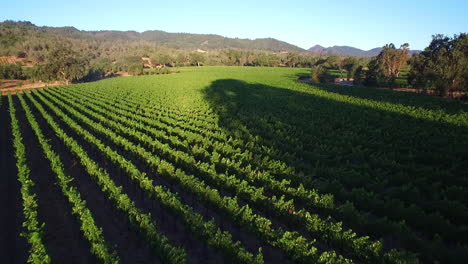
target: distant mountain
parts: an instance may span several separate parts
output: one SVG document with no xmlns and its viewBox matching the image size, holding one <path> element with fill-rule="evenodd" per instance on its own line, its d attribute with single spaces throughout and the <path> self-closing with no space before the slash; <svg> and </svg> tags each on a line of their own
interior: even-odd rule
<svg viewBox="0 0 468 264">
<path fill-rule="evenodd" d="M 326 48 L 320 45 L 316 45 L 308 49 L 308 51 L 315 52 L 315 53 L 319 53 L 325 50 Z"/>
<path fill-rule="evenodd" d="M 301 52 L 305 50 L 303 49 L 283 41 L 280 41 L 273 38 L 259 38 L 251 40 L 249 39 L 229 38 L 218 35 L 210 34 L 171 33 L 160 31 L 146 31 L 141 34 L 141 39 L 152 42 L 154 42 L 177 48 L 200 49 L 206 50 L 207 49 L 229 49 L 227 48 L 244 49 L 266 50 L 275 51 L 294 51 Z"/>
<path fill-rule="evenodd" d="M 308 52 L 327 54 L 334 54 L 347 55 L 365 57 L 372 57 L 376 56 L 381 52 L 382 48 L 376 48 L 368 50 L 362 50 L 354 47 L 346 46 L 335 46 L 326 48 L 322 46 L 318 45 L 316 45 L 307 50 L 310 51 Z M 418 50 L 410 50 L 410 55 L 416 54 L 420 52 L 422 52 Z"/>
</svg>

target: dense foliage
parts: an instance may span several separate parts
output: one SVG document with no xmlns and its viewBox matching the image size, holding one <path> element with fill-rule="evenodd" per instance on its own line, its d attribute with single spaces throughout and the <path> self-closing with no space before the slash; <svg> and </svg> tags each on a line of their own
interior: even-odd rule
<svg viewBox="0 0 468 264">
<path fill-rule="evenodd" d="M 398 50 L 393 43 L 384 46 L 381 52 L 369 62 L 368 69 L 365 82 L 366 85 L 375 86 L 379 85 L 382 86 L 387 86 L 394 87 L 397 85 L 396 80 L 399 76 L 403 67 L 408 64 L 409 56 L 409 51 L 408 44 L 403 44 Z"/>
<path fill-rule="evenodd" d="M 468 91 L 468 34 L 456 35 L 452 38 L 442 35 L 435 35 L 429 46 L 420 54 L 411 59 L 412 68 L 409 77 L 410 83 L 419 88 L 432 89 L 436 89 L 440 95 L 446 95 L 450 92 L 459 91 Z"/>
<path fill-rule="evenodd" d="M 17 64 L 0 64 L 0 79 L 25 79 L 26 77 L 21 65 Z"/>
<path fill-rule="evenodd" d="M 29 255 L 27 261 L 28 263 L 39 264 L 46 264 L 52 262 L 43 241 L 43 232 L 44 224 L 39 222 L 37 207 L 38 209 L 37 197 L 34 191 L 34 183 L 30 177 L 30 170 L 27 164 L 26 153 L 26 146 L 24 145 L 20 127 L 16 116 L 16 112 L 11 95 L 9 95 L 8 98 L 11 123 L 11 133 L 13 137 L 13 144 L 15 151 L 16 165 L 18 172 L 18 180 L 21 184 L 21 196 L 23 204 L 23 213 L 24 221 L 22 225 L 24 230 L 21 234 L 25 237 L 29 245 Z"/>
</svg>

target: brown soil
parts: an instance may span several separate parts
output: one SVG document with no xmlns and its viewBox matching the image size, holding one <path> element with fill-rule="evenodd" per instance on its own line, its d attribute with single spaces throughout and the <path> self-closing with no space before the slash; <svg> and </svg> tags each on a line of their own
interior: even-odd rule
<svg viewBox="0 0 468 264">
<path fill-rule="evenodd" d="M 424 93 L 431 95 L 436 95 L 434 90 L 414 89 L 416 88 L 391 88 L 383 87 L 379 87 L 376 89 L 389 90 L 402 91 L 407 92 Z"/>
<path fill-rule="evenodd" d="M 15 94 L 17 89 L 19 91 L 24 90 L 35 89 L 44 87 L 55 86 L 60 86 L 65 85 L 65 82 L 56 81 L 54 82 L 47 82 L 49 83 L 39 81 L 35 82 L 27 80 L 14 80 L 0 79 L 0 91 L 1 95 L 7 95 L 9 91 L 11 94 Z"/>
<path fill-rule="evenodd" d="M 38 217 L 40 222 L 45 223 L 44 234 L 44 243 L 52 260 L 56 263 L 96 263 L 97 259 L 90 252 L 90 243 L 84 238 L 80 229 L 80 225 L 75 215 L 72 215 L 72 210 L 71 205 L 61 190 L 57 183 L 57 178 L 51 169 L 49 160 L 47 160 L 31 127 L 20 104 L 18 99 L 14 96 L 15 106 L 17 110 L 17 116 L 23 137 L 23 142 L 27 148 L 26 155 L 28 165 L 31 171 L 30 174 L 31 179 L 35 184 L 34 190 L 37 196 L 38 202 Z M 47 130 L 43 130 L 47 138 L 52 138 L 47 134 Z M 36 112 L 33 107 L 33 112 Z M 40 119 L 37 120 L 41 123 Z"/>
<path fill-rule="evenodd" d="M 79 143 L 94 160 L 110 173 L 115 182 L 119 185 L 123 187 L 123 191 L 128 194 L 138 207 L 147 212 L 150 212 L 158 225 L 161 232 L 167 236 L 175 245 L 184 247 L 187 251 L 188 258 L 193 263 L 223 263 L 223 257 L 215 250 L 195 236 L 187 236 L 188 231 L 186 226 L 165 207 L 158 202 L 146 197 L 146 194 L 124 173 L 118 168 L 106 157 L 92 145 L 86 142 L 73 131 L 66 126 L 61 120 L 57 120 L 68 135 L 72 135 L 77 139 Z M 91 130 L 89 126 L 78 120 L 75 120 L 87 130 L 99 138 L 102 142 L 121 153 L 126 158 L 132 161 L 136 167 L 143 172 L 157 184 L 165 186 L 174 193 L 178 193 L 182 201 L 193 208 L 196 212 L 201 214 L 206 220 L 213 219 L 222 229 L 231 233 L 234 241 L 238 240 L 242 242 L 246 249 L 256 253 L 257 248 L 262 247 L 266 263 L 289 263 L 284 253 L 264 243 L 240 226 L 225 218 L 211 207 L 199 202 L 198 198 L 192 194 L 185 191 L 175 182 L 169 181 L 155 174 L 154 170 L 149 167 L 137 157 L 125 151 L 120 147 L 104 137 Z"/>
<path fill-rule="evenodd" d="M 26 58 L 19 58 L 15 56 L 0 56 L 0 64 L 14 64 L 19 63 L 23 66 L 27 67 L 31 67 L 33 66 L 33 62 L 30 60 Z"/>
<path fill-rule="evenodd" d="M 145 213 L 151 213 L 152 217 L 155 221 L 160 232 L 168 237 L 173 245 L 177 246 L 181 246 L 186 249 L 188 257 L 192 263 L 222 263 L 223 259 L 221 255 L 194 236 L 186 237 L 188 232 L 185 225 L 175 216 L 168 212 L 169 211 L 158 202 L 151 198 L 147 198 L 145 193 L 139 187 L 128 175 L 117 167 L 106 157 L 102 153 L 80 137 L 61 120 L 58 117 L 56 120 L 62 129 L 70 136 L 76 139 L 85 150 L 91 158 L 107 171 L 118 186 L 122 186 L 124 192 L 134 201 L 136 206 Z M 141 246 L 149 244 L 143 241 L 136 243 L 131 243 L 125 237 L 119 242 L 117 242 L 117 251 L 120 252 L 119 244 L 123 245 L 122 248 L 129 247 L 133 244 Z M 106 214 L 104 221 L 105 225 L 113 224 L 111 220 L 121 213 L 115 210 L 113 212 Z M 134 231 L 129 222 L 124 224 L 123 227 L 130 231 Z M 105 138 L 100 138 L 104 143 L 109 144 Z M 48 112 L 55 116 L 51 110 L 47 107 Z M 124 250 L 122 256 L 129 255 Z M 59 151 L 60 155 L 64 155 L 63 151 Z M 80 180 L 83 176 L 77 175 Z M 141 263 L 153 263 L 149 261 Z M 80 125 L 84 125 L 77 120 Z M 112 233 L 119 233 L 123 232 L 111 232 Z"/>
<path fill-rule="evenodd" d="M 153 254 L 151 249 L 146 241 L 139 237 L 138 233 L 132 228 L 127 216 L 121 211 L 116 209 L 105 193 L 101 191 L 99 187 L 78 160 L 54 133 L 40 114 L 36 114 L 36 118 L 40 124 L 42 130 L 53 146 L 55 151 L 60 154 L 61 161 L 63 162 L 66 173 L 74 179 L 73 184 L 81 194 L 83 199 L 87 201 L 86 205 L 92 213 L 97 225 L 103 228 L 103 234 L 106 240 L 118 253 L 122 263 L 160 263 L 157 255 Z M 31 102 L 29 107 L 32 107 L 33 112 L 38 113 Z"/>
<path fill-rule="evenodd" d="M 0 109 L 0 200 L 0 206 L 2 209 L 0 212 L 0 235 L 0 258 L 3 263 L 26 263 L 28 250 L 26 240 L 20 236 L 22 221 L 23 221 L 22 206 L 20 191 L 20 184 L 16 177 L 17 173 L 16 164 L 12 142 L 10 119 L 8 109 L 8 101 L 3 97 Z"/>
<path fill-rule="evenodd" d="M 124 77 L 133 76 L 131 75 L 127 72 L 117 72 L 115 73 L 114 73 L 108 76 L 111 77 L 121 77 L 119 76 Z"/>
</svg>

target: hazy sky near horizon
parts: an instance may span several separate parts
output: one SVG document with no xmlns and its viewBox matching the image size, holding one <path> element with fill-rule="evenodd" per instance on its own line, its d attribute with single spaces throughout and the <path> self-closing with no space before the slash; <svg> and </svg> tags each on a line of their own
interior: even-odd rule
<svg viewBox="0 0 468 264">
<path fill-rule="evenodd" d="M 1 0 L 0 20 L 27 20 L 39 26 L 73 26 L 81 30 L 133 30 L 141 32 L 147 30 L 162 30 L 170 32 L 180 32 L 217 34 L 228 37 L 251 38 L 273 37 L 307 49 L 316 44 L 328 47 L 334 45 L 348 45 L 363 49 L 379 47 L 391 42 L 398 45 L 408 42 L 411 49 L 423 49 L 429 44 L 432 35 L 439 33 L 450 35 L 468 31 L 468 0 L 405 0 L 382 1 L 360 0 L 337 1 L 293 0 L 288 1 L 280 0 L 221 1 L 211 0 L 189 1 L 185 0 L 123 1 L 77 0 L 73 1 L 57 0 Z"/>
</svg>

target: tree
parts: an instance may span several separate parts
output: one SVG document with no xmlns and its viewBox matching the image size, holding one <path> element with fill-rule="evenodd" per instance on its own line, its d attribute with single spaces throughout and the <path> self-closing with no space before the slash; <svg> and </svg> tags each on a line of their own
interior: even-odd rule
<svg viewBox="0 0 468 264">
<path fill-rule="evenodd" d="M 175 58 L 166 53 L 157 53 L 150 56 L 150 59 L 151 63 L 154 67 L 156 65 L 160 65 L 164 67 L 164 66 L 169 65 L 173 66 L 172 65 L 175 59 Z"/>
<path fill-rule="evenodd" d="M 256 66 L 278 66 L 280 63 L 280 59 L 277 55 L 268 53 L 269 52 L 259 52 L 255 54 L 255 58 L 252 60 L 252 64 Z"/>
<path fill-rule="evenodd" d="M 89 68 L 87 75 L 82 78 L 82 80 L 86 82 L 98 80 L 103 78 L 109 73 L 113 71 L 113 66 L 112 62 L 108 59 L 103 58 L 105 59 L 99 59 L 92 62 Z"/>
<path fill-rule="evenodd" d="M 225 51 L 226 61 L 227 59 L 226 64 L 229 65 L 234 65 L 241 66 L 241 58 L 242 56 L 241 51 L 237 50 L 230 49 L 230 50 Z"/>
<path fill-rule="evenodd" d="M 144 64 L 140 57 L 138 56 L 129 56 L 124 59 L 124 68 L 129 74 L 134 75 L 142 75 L 144 71 Z"/>
<path fill-rule="evenodd" d="M 176 59 L 176 65 L 179 66 L 185 66 L 187 62 L 188 59 L 186 54 L 183 52 L 179 52 L 176 56 L 175 61 Z"/>
<path fill-rule="evenodd" d="M 294 52 L 291 52 L 287 54 L 286 59 L 286 65 L 289 67 L 295 67 L 301 62 L 301 58 L 299 54 Z"/>
<path fill-rule="evenodd" d="M 358 66 L 353 75 L 354 75 L 354 79 L 353 84 L 356 85 L 361 85 L 363 82 L 363 66 Z"/>
<path fill-rule="evenodd" d="M 383 75 L 391 85 L 394 85 L 396 79 L 399 75 L 402 67 L 407 64 L 409 57 L 409 45 L 406 43 L 402 45 L 399 49 L 396 49 L 394 44 L 391 43 L 384 46 L 381 52 L 376 58 L 376 60 Z"/>
<path fill-rule="evenodd" d="M 192 52 L 194 53 L 190 53 L 190 62 L 195 65 L 199 66 L 204 63 L 205 59 L 205 56 L 202 54 L 198 52 Z"/>
<path fill-rule="evenodd" d="M 313 66 L 311 69 L 311 81 L 315 83 L 325 82 L 327 77 L 326 76 L 326 69 L 321 65 L 316 65 L 318 66 Z"/>
<path fill-rule="evenodd" d="M 343 68 L 347 70 L 347 78 L 348 80 L 353 77 L 354 74 L 356 70 L 359 65 L 359 61 L 357 58 L 353 57 L 348 57 L 343 60 Z"/>
<path fill-rule="evenodd" d="M 339 57 L 336 55 L 330 55 L 330 56 L 326 58 L 326 62 L 325 62 L 328 66 L 328 67 L 337 69 L 339 64 Z"/>
<path fill-rule="evenodd" d="M 366 76 L 364 80 L 364 85 L 371 86 L 377 86 L 378 84 L 378 80 L 381 78 L 382 74 L 381 70 L 378 63 L 377 59 L 374 58 L 374 59 L 369 62 L 368 66 L 368 70 L 366 74 Z"/>
<path fill-rule="evenodd" d="M 430 45 L 424 51 L 417 55 L 413 56 L 410 62 L 411 68 L 408 78 L 409 82 L 415 87 L 428 88 L 435 88 L 440 96 L 446 96 L 450 91 L 463 90 L 468 91 L 468 34 L 463 33 L 452 38 L 442 35 L 434 35 Z"/>
<path fill-rule="evenodd" d="M 59 43 L 55 48 L 53 48 L 49 54 L 47 63 L 43 69 L 49 77 L 51 79 L 61 80 L 66 82 L 67 84 L 71 82 L 79 80 L 87 75 L 89 63 L 85 58 L 81 57 L 79 53 L 72 49 L 70 44 Z"/>
<path fill-rule="evenodd" d="M 0 79 L 24 79 L 26 78 L 25 74 L 22 69 L 21 65 L 17 64 L 0 64 Z"/>
<path fill-rule="evenodd" d="M 332 55 L 327 58 L 326 62 L 329 66 L 330 68 L 334 69 L 338 69 L 340 72 L 340 77 L 343 77 L 343 58 L 337 55 Z"/>
</svg>

